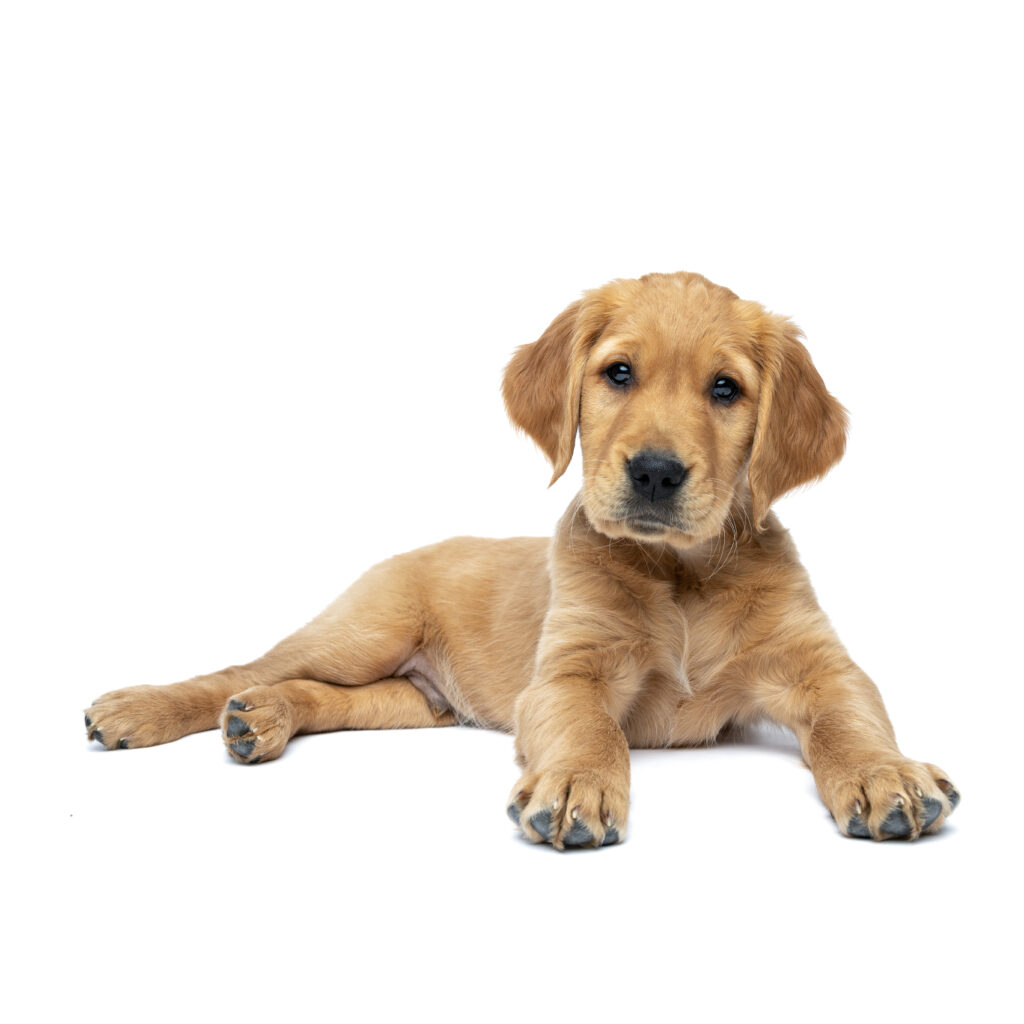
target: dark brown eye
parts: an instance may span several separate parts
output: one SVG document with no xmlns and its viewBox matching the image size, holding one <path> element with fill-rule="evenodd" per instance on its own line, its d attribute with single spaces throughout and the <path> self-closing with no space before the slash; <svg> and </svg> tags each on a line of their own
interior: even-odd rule
<svg viewBox="0 0 1024 1024">
<path fill-rule="evenodd" d="M 605 371 L 605 376 L 616 386 L 622 387 L 630 382 L 632 375 L 631 367 L 626 362 L 615 362 L 608 367 Z"/>
<path fill-rule="evenodd" d="M 736 381 L 729 377 L 722 376 L 715 379 L 712 389 L 712 395 L 715 400 L 722 404 L 730 404 L 736 400 L 740 395 L 740 388 Z"/>
</svg>

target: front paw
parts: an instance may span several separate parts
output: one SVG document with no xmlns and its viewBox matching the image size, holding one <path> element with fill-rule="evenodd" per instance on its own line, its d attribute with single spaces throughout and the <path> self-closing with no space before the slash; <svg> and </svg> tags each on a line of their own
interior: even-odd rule
<svg viewBox="0 0 1024 1024">
<path fill-rule="evenodd" d="M 625 833 L 628 811 L 629 780 L 613 772 L 565 768 L 530 773 L 523 776 L 513 790 L 507 810 L 509 816 L 521 829 L 525 837 L 535 843 L 547 842 L 560 850 L 570 847 L 598 847 L 619 842 Z"/>
<path fill-rule="evenodd" d="M 897 838 L 912 840 L 939 830 L 960 801 L 960 795 L 945 773 L 933 765 L 906 760 L 880 764 L 855 774 L 832 787 L 826 802 L 841 832 L 850 837 L 883 840 Z"/>
</svg>

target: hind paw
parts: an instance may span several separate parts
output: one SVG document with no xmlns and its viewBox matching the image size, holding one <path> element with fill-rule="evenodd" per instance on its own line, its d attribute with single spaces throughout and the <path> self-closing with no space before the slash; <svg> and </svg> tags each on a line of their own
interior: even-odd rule
<svg viewBox="0 0 1024 1024">
<path fill-rule="evenodd" d="M 271 687 L 257 686 L 229 698 L 221 717 L 222 738 L 231 757 L 244 764 L 256 764 L 279 757 L 294 732 L 294 717 L 289 701 Z"/>
</svg>

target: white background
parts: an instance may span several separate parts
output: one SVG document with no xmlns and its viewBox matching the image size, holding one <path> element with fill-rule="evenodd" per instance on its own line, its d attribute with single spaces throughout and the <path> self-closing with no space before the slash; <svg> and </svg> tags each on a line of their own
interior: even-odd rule
<svg viewBox="0 0 1024 1024">
<path fill-rule="evenodd" d="M 1001 1020 L 1020 956 L 1019 667 L 1021 286 L 1020 62 L 1009 4 L 565 4 L 45 3 L 6 3 L 0 16 L 3 524 L 5 999 L 27 1019 L 329 1019 L 566 1020 L 907 1018 Z M 779 503 L 841 637 L 881 687 L 906 754 L 943 765 L 964 798 L 944 835 L 909 845 L 840 839 L 789 736 L 768 732 L 751 745 L 636 754 L 630 839 L 617 849 L 563 855 L 519 841 L 503 810 L 516 774 L 509 737 L 475 730 L 337 734 L 296 740 L 280 761 L 250 769 L 230 763 L 213 732 L 150 750 L 109 753 L 85 742 L 80 709 L 111 687 L 172 681 L 253 658 L 316 612 L 373 561 L 448 535 L 546 534 L 579 485 L 578 467 L 548 492 L 544 458 L 508 427 L 497 390 L 504 362 L 583 290 L 615 277 L 690 268 L 799 321 L 824 378 L 853 415 L 848 456 L 824 483 Z"/>
</svg>

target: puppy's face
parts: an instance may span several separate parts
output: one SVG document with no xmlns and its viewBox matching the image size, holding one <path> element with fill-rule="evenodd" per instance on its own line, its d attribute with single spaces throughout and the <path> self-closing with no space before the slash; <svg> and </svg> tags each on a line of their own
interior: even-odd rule
<svg viewBox="0 0 1024 1024">
<path fill-rule="evenodd" d="M 584 464 L 583 503 L 593 527 L 610 537 L 627 537 L 688 548 L 720 534 L 742 490 L 742 512 L 761 530 L 772 502 L 786 491 L 823 475 L 840 457 L 845 445 L 845 411 L 827 391 L 800 339 L 796 326 L 696 274 L 680 273 L 617 281 L 584 295 L 559 315 L 537 342 L 520 347 L 506 370 L 502 391 L 512 420 L 534 438 L 550 458 L 556 480 L 567 468 L 579 432 Z"/>
<path fill-rule="evenodd" d="M 760 370 L 754 357 L 756 340 L 750 325 L 734 312 L 736 298 L 725 290 L 670 278 L 650 284 L 617 309 L 587 355 L 581 390 L 579 433 L 583 457 L 583 501 L 591 523 L 606 536 L 662 541 L 682 549 L 719 535 L 730 511 L 736 488 L 743 483 L 755 433 L 760 389 Z"/>
</svg>

